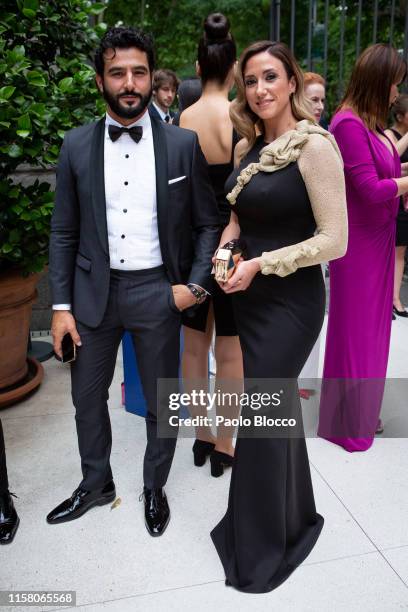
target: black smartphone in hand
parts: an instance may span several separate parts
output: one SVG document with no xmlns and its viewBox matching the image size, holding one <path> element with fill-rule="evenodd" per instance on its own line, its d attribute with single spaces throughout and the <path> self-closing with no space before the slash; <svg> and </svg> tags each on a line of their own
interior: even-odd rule
<svg viewBox="0 0 408 612">
<path fill-rule="evenodd" d="M 62 359 L 57 355 L 55 354 L 56 358 L 64 363 L 70 363 L 76 360 L 76 346 L 70 334 L 68 333 L 63 336 L 61 345 L 62 353 Z"/>
</svg>

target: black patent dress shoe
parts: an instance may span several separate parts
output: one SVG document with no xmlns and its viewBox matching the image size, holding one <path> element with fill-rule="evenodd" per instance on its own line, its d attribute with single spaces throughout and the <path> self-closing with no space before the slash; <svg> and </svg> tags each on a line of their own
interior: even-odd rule
<svg viewBox="0 0 408 612">
<path fill-rule="evenodd" d="M 394 305 L 393 308 L 393 313 L 397 315 L 398 316 L 406 318 L 408 317 L 408 313 L 405 309 L 401 310 L 398 310 Z"/>
<path fill-rule="evenodd" d="M 19 525 L 20 521 L 14 506 L 11 493 L 8 491 L 5 493 L 0 495 L 0 545 L 10 544 L 13 540 Z"/>
<path fill-rule="evenodd" d="M 162 488 L 154 489 L 149 489 L 145 487 L 140 498 L 144 498 L 145 512 L 145 524 L 149 534 L 153 537 L 161 536 L 165 530 L 170 520 L 170 511 L 165 492 Z"/>
<path fill-rule="evenodd" d="M 92 507 L 105 505 L 114 501 L 116 496 L 115 486 L 113 481 L 109 481 L 103 488 L 92 491 L 88 491 L 78 488 L 74 491 L 70 498 L 65 500 L 49 513 L 46 520 L 50 524 L 57 524 L 73 520 L 78 518 L 87 512 Z"/>
</svg>

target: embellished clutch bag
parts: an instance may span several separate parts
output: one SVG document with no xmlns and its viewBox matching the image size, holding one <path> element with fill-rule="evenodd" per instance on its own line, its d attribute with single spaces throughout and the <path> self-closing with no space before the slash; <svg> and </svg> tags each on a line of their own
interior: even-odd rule
<svg viewBox="0 0 408 612">
<path fill-rule="evenodd" d="M 216 254 L 214 270 L 215 276 L 215 280 L 219 282 L 226 282 L 231 277 L 235 270 L 236 266 L 241 258 L 244 258 L 245 247 L 242 241 L 235 239 L 225 244 L 220 248 L 218 250 Z"/>
</svg>

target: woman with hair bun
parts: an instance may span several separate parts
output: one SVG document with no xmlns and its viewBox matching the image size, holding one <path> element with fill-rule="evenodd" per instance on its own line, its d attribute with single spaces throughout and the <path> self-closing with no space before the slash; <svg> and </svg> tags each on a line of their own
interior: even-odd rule
<svg viewBox="0 0 408 612">
<path fill-rule="evenodd" d="M 264 593 L 278 587 L 302 563 L 317 542 L 324 520 L 316 511 L 307 452 L 303 431 L 297 379 L 320 332 L 325 311 L 325 289 L 320 263 L 344 255 L 347 242 L 347 224 L 344 181 L 341 157 L 334 139 L 315 122 L 304 94 L 303 75 L 288 46 L 278 42 L 262 41 L 249 46 L 241 55 L 236 75 L 237 96 L 231 105 L 231 117 L 235 128 L 244 138 L 237 151 L 240 162 L 225 184 L 232 210 L 230 222 L 223 232 L 221 244 L 233 239 L 244 239 L 247 249 L 247 259 L 240 262 L 229 280 L 221 285 L 227 295 L 232 295 L 237 327 L 243 354 L 246 389 L 250 397 L 259 385 L 251 379 L 264 379 L 264 383 L 280 393 L 281 405 L 268 416 L 295 416 L 296 430 L 285 427 L 240 428 L 236 445 L 227 513 L 211 534 L 224 568 L 227 584 L 247 593 Z M 251 423 L 255 416 L 250 406 L 242 411 Z"/>
<path fill-rule="evenodd" d="M 237 140 L 229 115 L 230 104 L 227 96 L 233 85 L 236 56 L 236 46 L 231 33 L 228 19 L 222 13 L 212 13 L 204 21 L 204 32 L 198 46 L 197 72 L 202 81 L 202 93 L 200 99 L 180 114 L 180 127 L 193 130 L 197 133 L 201 147 L 208 163 L 210 179 L 216 195 L 222 227 L 228 225 L 230 213 L 229 205 L 225 198 L 224 183 L 233 168 L 233 151 Z M 190 380 L 208 380 L 208 355 L 214 328 L 216 333 L 215 345 L 216 373 L 218 381 L 228 381 L 229 388 L 223 391 L 236 391 L 242 384 L 243 372 L 241 351 L 232 308 L 231 297 L 225 294 L 214 280 L 210 298 L 197 309 L 192 317 L 183 316 L 184 332 L 183 377 L 186 384 Z M 225 468 L 232 465 L 234 450 L 232 443 L 233 428 L 220 425 L 215 439 L 210 427 L 203 426 L 196 429 L 196 439 L 193 448 L 195 466 L 202 466 L 210 454 L 211 474 L 215 477 L 221 476 Z M 217 414 L 229 419 L 236 416 L 235 406 L 217 406 Z M 195 410 L 194 415 L 207 413 L 204 407 L 201 412 Z"/>
</svg>

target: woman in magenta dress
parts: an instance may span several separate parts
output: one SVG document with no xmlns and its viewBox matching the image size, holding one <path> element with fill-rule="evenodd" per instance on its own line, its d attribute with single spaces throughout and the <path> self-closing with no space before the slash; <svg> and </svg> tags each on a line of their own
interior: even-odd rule
<svg viewBox="0 0 408 612">
<path fill-rule="evenodd" d="M 401 165 L 397 151 L 384 133 L 389 107 L 398 95 L 397 85 L 406 77 L 406 63 L 393 47 L 378 43 L 365 50 L 357 60 L 345 96 L 330 126 L 342 154 L 344 164 L 349 224 L 349 240 L 346 255 L 330 263 L 330 303 L 320 411 L 319 435 L 341 446 L 349 452 L 366 450 L 372 445 L 374 433 L 381 431 L 380 413 L 387 367 L 390 341 L 395 251 L 396 218 L 398 210 L 398 196 L 408 191 L 408 178 L 401 178 Z"/>
</svg>

